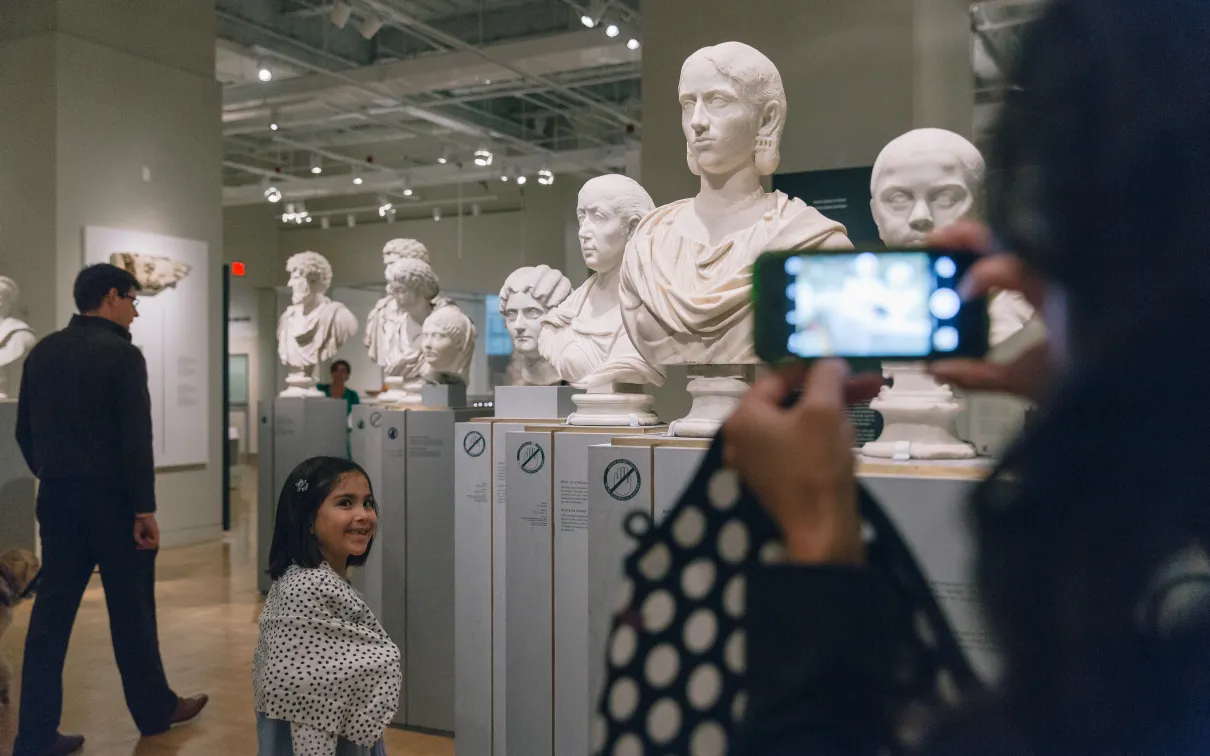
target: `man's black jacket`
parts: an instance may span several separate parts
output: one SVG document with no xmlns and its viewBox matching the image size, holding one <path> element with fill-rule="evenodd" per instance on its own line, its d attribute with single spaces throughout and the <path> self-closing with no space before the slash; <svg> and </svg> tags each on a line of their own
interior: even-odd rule
<svg viewBox="0 0 1210 756">
<path fill-rule="evenodd" d="M 136 514 L 156 511 L 155 500 L 152 422 L 146 360 L 132 341 L 128 330 L 104 318 L 75 315 L 68 327 L 41 340 L 27 357 L 21 382 L 16 436 L 28 466 L 40 480 L 94 480 L 118 486 Z"/>
</svg>

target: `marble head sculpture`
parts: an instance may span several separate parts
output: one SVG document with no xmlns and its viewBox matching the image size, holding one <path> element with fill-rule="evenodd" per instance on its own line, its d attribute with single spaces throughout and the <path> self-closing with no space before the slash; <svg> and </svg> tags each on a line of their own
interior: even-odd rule
<svg viewBox="0 0 1210 756">
<path fill-rule="evenodd" d="M 389 241 L 385 244 L 382 251 L 384 267 L 400 259 L 414 259 L 431 264 L 429 252 L 423 243 L 415 239 L 397 238 Z"/>
<path fill-rule="evenodd" d="M 583 185 L 578 196 L 577 215 L 582 256 L 586 265 L 593 273 L 568 299 L 542 320 L 540 351 L 555 367 L 561 377 L 577 388 L 590 389 L 617 384 L 663 384 L 665 374 L 640 356 L 625 329 L 622 318 L 620 295 L 621 269 L 626 248 L 642 218 L 654 209 L 654 203 L 641 185 L 626 176 L 611 174 L 591 179 Z"/>
<path fill-rule="evenodd" d="M 638 226 L 622 263 L 621 298 L 624 325 L 641 357 L 655 365 L 730 366 L 725 369 L 690 370 L 690 392 L 696 400 L 688 418 L 673 425 L 676 435 L 712 435 L 745 389 L 757 359 L 752 340 L 751 264 L 765 250 L 851 249 L 844 227 L 799 200 L 762 189 L 761 178 L 774 172 L 780 161 L 779 146 L 785 124 L 787 103 L 780 73 L 766 56 L 744 43 L 729 42 L 699 50 L 684 62 L 679 81 L 679 98 L 689 169 L 701 179 L 697 196 L 674 202 L 649 214 Z"/>
<path fill-rule="evenodd" d="M 279 318 L 277 331 L 279 358 L 288 369 L 287 387 L 282 396 L 318 396 L 316 371 L 319 364 L 332 359 L 343 344 L 356 333 L 358 326 L 355 316 L 342 304 L 329 299 L 326 294 L 332 282 L 332 269 L 327 260 L 319 254 L 308 251 L 292 255 L 287 262 L 292 303 Z"/>
<path fill-rule="evenodd" d="M 450 304 L 435 309 L 424 322 L 422 337 L 422 349 L 426 366 L 425 380 L 431 384 L 468 383 L 470 366 L 473 355 L 477 331 L 471 319 L 455 305 Z"/>
<path fill-rule="evenodd" d="M 521 267 L 508 276 L 499 293 L 499 309 L 514 344 L 514 359 L 509 371 L 515 372 L 513 385 L 553 385 L 559 383 L 561 379 L 556 370 L 539 352 L 539 340 L 543 316 L 567 299 L 572 291 L 571 283 L 561 272 L 546 265 Z"/>
<path fill-rule="evenodd" d="M 19 288 L 14 280 L 6 276 L 0 276 L 0 399 L 7 398 L 8 381 L 7 366 L 21 359 L 32 349 L 36 342 L 36 338 L 31 328 L 24 322 L 11 316 L 19 300 Z"/>
<path fill-rule="evenodd" d="M 386 295 L 375 306 L 368 317 L 365 341 L 370 358 L 383 369 L 387 390 L 376 399 L 380 402 L 390 403 L 420 400 L 416 391 L 405 388 L 405 384 L 421 382 L 426 370 L 420 342 L 424 322 L 438 305 L 446 303 L 440 295 L 439 281 L 430 265 L 421 257 L 400 256 L 388 264 L 385 272 L 387 280 Z"/>
</svg>

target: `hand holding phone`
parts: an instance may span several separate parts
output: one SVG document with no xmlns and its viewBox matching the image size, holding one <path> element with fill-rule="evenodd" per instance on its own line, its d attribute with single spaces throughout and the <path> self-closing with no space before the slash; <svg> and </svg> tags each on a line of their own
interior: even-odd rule
<svg viewBox="0 0 1210 756">
<path fill-rule="evenodd" d="M 758 356 L 772 365 L 789 360 L 828 357 L 910 360 L 984 356 L 988 348 L 988 317 L 985 299 L 964 301 L 958 292 L 958 283 L 977 258 L 973 253 L 958 250 L 924 249 L 910 250 L 793 253 L 775 252 L 760 256 L 754 266 L 755 312 L 755 343 Z"/>
</svg>

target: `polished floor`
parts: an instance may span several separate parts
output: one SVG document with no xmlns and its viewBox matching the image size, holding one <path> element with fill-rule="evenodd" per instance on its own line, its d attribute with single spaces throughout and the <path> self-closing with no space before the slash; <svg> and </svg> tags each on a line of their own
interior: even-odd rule
<svg viewBox="0 0 1210 756">
<path fill-rule="evenodd" d="M 248 470 L 233 501 L 233 529 L 221 543 L 162 550 L 157 565 L 157 595 L 160 643 L 169 681 L 180 695 L 208 692 L 212 702 L 196 722 L 157 737 L 141 739 L 125 707 L 111 645 L 103 593 L 99 578 L 95 578 L 85 595 L 75 626 L 64 675 L 65 699 L 61 731 L 86 735 L 86 756 L 251 756 L 257 750 L 250 673 L 261 602 L 255 583 L 255 521 L 251 503 L 256 489 L 254 471 Z M 385 737 L 389 756 L 453 756 L 453 740 L 391 729 Z M 19 607 L 13 625 L 0 641 L 0 654 L 16 668 L 19 688 L 21 653 L 29 620 L 30 602 Z M 15 702 L 8 723 L 0 723 L 0 755 L 9 755 L 16 724 Z"/>
</svg>

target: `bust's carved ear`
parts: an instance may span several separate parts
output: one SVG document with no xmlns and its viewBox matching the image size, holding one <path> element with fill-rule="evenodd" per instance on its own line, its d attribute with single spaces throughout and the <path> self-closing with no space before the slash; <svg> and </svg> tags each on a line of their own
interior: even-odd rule
<svg viewBox="0 0 1210 756">
<path fill-rule="evenodd" d="M 641 216 L 633 216 L 629 219 L 628 226 L 628 240 L 632 238 L 642 218 Z"/>
<path fill-rule="evenodd" d="M 785 113 L 782 104 L 775 100 L 770 100 L 761 108 L 758 136 L 765 138 L 771 138 L 779 141 L 781 133 L 785 120 Z"/>
</svg>

